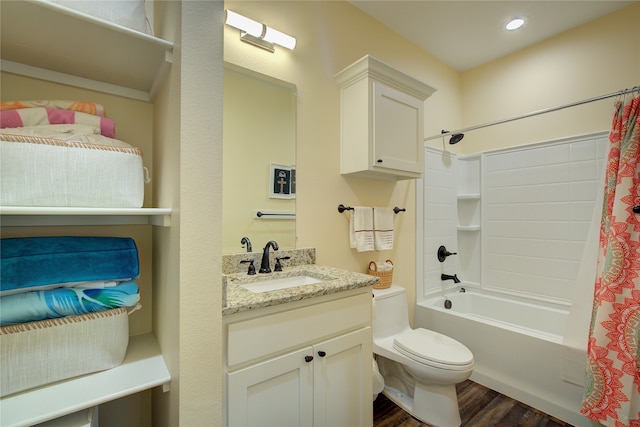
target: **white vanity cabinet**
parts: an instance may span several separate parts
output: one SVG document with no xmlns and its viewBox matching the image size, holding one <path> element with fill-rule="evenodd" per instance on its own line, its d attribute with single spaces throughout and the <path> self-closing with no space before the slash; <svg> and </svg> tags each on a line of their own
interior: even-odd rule
<svg viewBox="0 0 640 427">
<path fill-rule="evenodd" d="M 230 316 L 225 320 L 227 335 L 226 367 L 227 425 L 235 427 L 267 425 L 290 426 L 370 426 L 372 422 L 372 372 L 371 293 L 369 287 L 352 291 Z M 349 295 L 341 298 L 335 295 Z"/>
<path fill-rule="evenodd" d="M 341 89 L 341 174 L 354 175 L 372 178 L 395 179 L 409 179 L 421 177 L 423 169 L 424 125 L 424 101 L 436 90 L 368 55 L 337 74 L 336 78 Z"/>
</svg>

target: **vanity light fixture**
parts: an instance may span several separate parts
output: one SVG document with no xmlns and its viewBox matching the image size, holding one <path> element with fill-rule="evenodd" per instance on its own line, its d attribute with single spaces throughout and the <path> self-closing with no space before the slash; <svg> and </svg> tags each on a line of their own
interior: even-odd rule
<svg viewBox="0 0 640 427">
<path fill-rule="evenodd" d="M 232 11 L 227 9 L 225 23 L 240 30 L 240 39 L 274 53 L 276 44 L 292 50 L 296 47 L 296 38 L 279 31 Z"/>
<path fill-rule="evenodd" d="M 522 27 L 524 25 L 525 21 L 522 17 L 517 17 L 512 19 L 505 25 L 505 29 L 509 31 L 512 31 Z"/>
</svg>

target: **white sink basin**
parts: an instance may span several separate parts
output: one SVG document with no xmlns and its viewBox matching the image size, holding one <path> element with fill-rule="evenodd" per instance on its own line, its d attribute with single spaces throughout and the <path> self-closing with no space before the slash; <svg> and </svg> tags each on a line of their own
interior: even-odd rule
<svg viewBox="0 0 640 427">
<path fill-rule="evenodd" d="M 284 277 L 272 279 L 262 280 L 250 283 L 240 284 L 241 287 L 255 293 L 259 293 L 264 292 L 284 289 L 294 287 L 318 283 L 327 280 L 325 279 L 320 279 L 306 275 L 299 275 L 297 276 Z"/>
</svg>

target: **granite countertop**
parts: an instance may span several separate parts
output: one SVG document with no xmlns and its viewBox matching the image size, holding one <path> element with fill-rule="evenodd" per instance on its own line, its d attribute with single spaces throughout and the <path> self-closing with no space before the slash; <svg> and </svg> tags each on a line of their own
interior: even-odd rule
<svg viewBox="0 0 640 427">
<path fill-rule="evenodd" d="M 359 288 L 373 285 L 379 282 L 379 277 L 315 264 L 307 264 L 285 267 L 285 271 L 249 276 L 246 272 L 240 273 L 227 274 L 222 278 L 226 283 L 226 302 L 223 308 L 223 316 L 241 312 L 330 294 Z M 301 275 L 307 275 L 326 280 L 317 283 L 283 289 L 279 290 L 255 293 L 241 287 L 240 285 L 245 283 Z"/>
</svg>

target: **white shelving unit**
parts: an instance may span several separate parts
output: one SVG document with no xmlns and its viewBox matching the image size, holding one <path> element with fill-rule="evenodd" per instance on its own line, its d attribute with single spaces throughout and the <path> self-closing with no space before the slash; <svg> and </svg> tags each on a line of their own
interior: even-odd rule
<svg viewBox="0 0 640 427">
<path fill-rule="evenodd" d="M 151 100 L 158 86 L 166 76 L 172 64 L 173 43 L 68 9 L 51 2 L 40 0 L 24 0 L 20 1 L 3 1 L 1 5 L 0 48 L 2 58 L 1 69 L 8 72 L 145 101 Z"/>
<path fill-rule="evenodd" d="M 130 337 L 127 354 L 122 364 L 114 368 L 56 383 L 6 397 L 0 400 L 0 423 L 3 427 L 22 426 L 29 426 L 60 417 L 122 397 L 161 385 L 167 387 L 171 378 L 155 338 L 151 333 Z"/>
<path fill-rule="evenodd" d="M 155 93 L 171 68 L 173 43 L 77 12 L 44 0 L 0 1 L 0 71 L 144 101 L 152 101 Z M 162 385 L 167 391 L 171 377 L 159 346 L 153 333 L 130 337 L 125 361 L 115 368 L 70 379 L 12 395 L 0 399 L 0 426 L 28 426 L 65 416 L 106 402 Z M 5 227 L 85 225 L 139 225 L 170 226 L 171 208 L 110 209 L 95 208 L 20 207 L 0 206 L 0 226 Z"/>
<path fill-rule="evenodd" d="M 76 225 L 116 225 L 149 224 L 159 226 L 170 226 L 171 208 L 78 208 L 56 207 L 24 207 L 0 206 L 0 225 L 5 226 L 53 226 Z"/>
<path fill-rule="evenodd" d="M 476 284 L 481 283 L 481 181 L 481 155 L 456 156 L 457 166 L 457 201 L 458 223 L 457 227 L 458 235 L 459 260 L 461 269 L 461 275 L 467 283 Z"/>
</svg>

